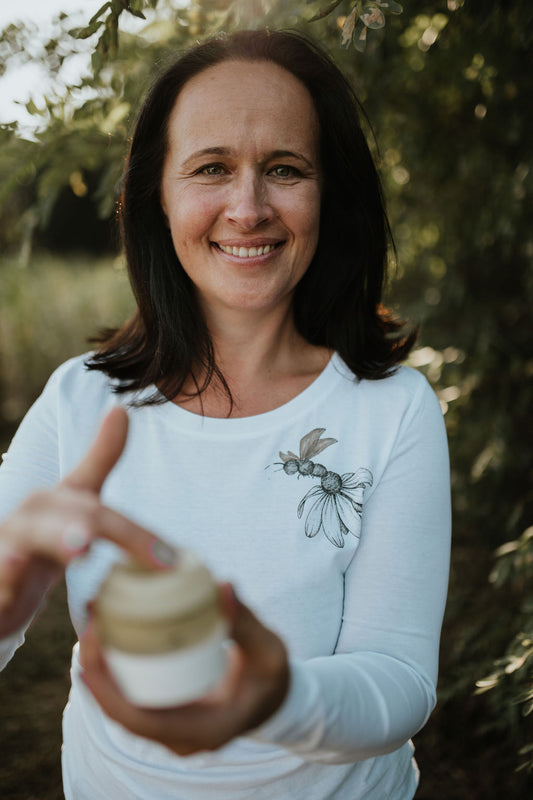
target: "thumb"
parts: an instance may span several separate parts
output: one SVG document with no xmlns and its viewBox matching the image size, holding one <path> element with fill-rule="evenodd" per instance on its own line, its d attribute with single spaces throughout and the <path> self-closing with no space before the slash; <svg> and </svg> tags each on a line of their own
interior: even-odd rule
<svg viewBox="0 0 533 800">
<path fill-rule="evenodd" d="M 62 481 L 62 485 L 77 489 L 83 489 L 99 493 L 107 477 L 119 459 L 124 449 L 126 443 L 128 427 L 128 415 L 124 409 L 118 406 L 111 410 L 104 420 L 92 445 L 80 464 Z"/>
</svg>

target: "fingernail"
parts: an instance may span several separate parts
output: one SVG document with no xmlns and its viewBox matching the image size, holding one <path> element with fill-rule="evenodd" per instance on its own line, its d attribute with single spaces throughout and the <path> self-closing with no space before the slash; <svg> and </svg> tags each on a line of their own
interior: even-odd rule
<svg viewBox="0 0 533 800">
<path fill-rule="evenodd" d="M 62 541 L 65 547 L 72 552 L 79 553 L 86 550 L 90 543 L 90 534 L 87 528 L 80 522 L 72 522 L 66 525 L 62 533 Z"/>
<path fill-rule="evenodd" d="M 157 539 L 152 546 L 152 555 L 155 561 L 160 565 L 166 567 L 172 567 L 178 562 L 178 554 L 176 550 L 165 542 Z"/>
</svg>

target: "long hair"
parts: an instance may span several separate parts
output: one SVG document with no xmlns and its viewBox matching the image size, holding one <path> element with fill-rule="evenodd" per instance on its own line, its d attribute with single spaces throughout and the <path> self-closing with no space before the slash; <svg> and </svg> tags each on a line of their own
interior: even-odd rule
<svg viewBox="0 0 533 800">
<path fill-rule="evenodd" d="M 156 385 L 159 390 L 147 402 L 178 396 L 189 376 L 204 375 L 203 383 L 196 388 L 200 394 L 215 376 L 232 396 L 215 359 L 213 345 L 192 284 L 177 258 L 160 202 L 160 188 L 168 141 L 168 121 L 180 91 L 193 76 L 224 61 L 270 61 L 289 71 L 308 89 L 316 108 L 320 131 L 320 161 L 323 178 L 319 240 L 313 260 L 296 288 L 293 300 L 296 329 L 309 343 L 335 349 L 357 377 L 375 379 L 385 377 L 405 358 L 414 343 L 416 332 L 404 333 L 404 326 L 380 306 L 388 262 L 388 246 L 392 240 L 383 201 L 380 181 L 359 120 L 362 110 L 349 83 L 329 57 L 319 47 L 296 32 L 242 31 L 229 35 L 219 35 L 190 49 L 156 80 L 139 113 L 125 169 L 119 219 L 130 279 L 138 310 L 121 328 L 104 332 L 96 341 L 100 347 L 87 364 L 117 379 L 116 391 L 124 392 Z"/>
</svg>

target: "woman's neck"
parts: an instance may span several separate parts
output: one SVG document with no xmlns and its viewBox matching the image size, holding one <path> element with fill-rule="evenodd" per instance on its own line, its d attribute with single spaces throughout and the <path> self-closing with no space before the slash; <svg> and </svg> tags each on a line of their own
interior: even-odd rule
<svg viewBox="0 0 533 800">
<path fill-rule="evenodd" d="M 323 370 L 332 354 L 326 349 L 309 344 L 296 330 L 290 309 L 282 315 L 236 315 L 231 321 L 209 320 L 209 328 L 213 343 L 216 362 L 223 375 L 232 396 L 233 405 L 219 379 L 215 378 L 200 396 L 191 396 L 196 390 L 193 378 L 175 402 L 190 411 L 210 417 L 244 417 L 266 412 L 286 403 L 306 388 Z M 202 386 L 202 374 L 195 376 L 197 385 Z"/>
</svg>

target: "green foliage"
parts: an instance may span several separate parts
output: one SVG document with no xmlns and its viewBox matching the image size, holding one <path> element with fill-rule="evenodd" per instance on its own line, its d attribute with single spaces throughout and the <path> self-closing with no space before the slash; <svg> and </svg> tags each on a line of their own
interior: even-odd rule
<svg viewBox="0 0 533 800">
<path fill-rule="evenodd" d="M 379 162 L 399 254 L 396 283 L 390 289 L 390 304 L 422 326 L 420 344 L 410 361 L 432 381 L 445 414 L 451 453 L 455 541 L 450 594 L 443 639 L 440 723 L 443 729 L 470 729 L 475 736 L 521 752 L 510 766 L 532 769 L 533 751 L 527 728 L 531 720 L 533 598 L 531 575 L 533 558 L 531 446 L 528 437 L 533 399 L 530 318 L 533 296 L 533 244 L 531 238 L 531 80 L 528 60 L 533 34 L 533 10 L 528 0 L 481 2 L 477 0 L 409 1 L 400 15 L 394 3 L 333 2 L 294 0 L 200 0 L 184 9 L 170 0 L 106 3 L 74 38 L 68 18 L 58 18 L 52 39 L 38 56 L 53 77 L 59 73 L 71 47 L 87 42 L 93 50 L 93 72 L 64 93 L 27 105 L 40 126 L 32 141 L 20 137 L 15 125 L 0 128 L 0 240 L 5 246 L 26 243 L 22 259 L 29 259 L 32 230 L 45 225 L 63 187 L 82 194 L 94 178 L 94 200 L 104 218 L 112 215 L 129 131 L 140 96 L 162 64 L 190 42 L 216 30 L 265 25 L 298 27 L 323 42 L 352 81 L 378 135 L 373 146 Z M 33 394 L 49 369 L 39 343 L 62 359 L 63 353 L 29 322 L 37 307 L 24 311 L 22 295 L 30 297 L 44 274 L 41 263 L 24 270 L 1 263 L 2 319 L 11 307 L 21 327 L 1 328 L 2 378 L 13 418 L 26 406 L 24 376 L 14 377 L 14 362 L 30 363 L 37 377 L 27 394 Z M 31 34 L 12 25 L 0 38 L 0 63 L 25 57 Z M 139 26 L 135 33 L 119 31 L 124 12 Z M 364 54 L 356 48 L 363 28 L 370 31 Z M 365 15 L 373 8 L 388 17 Z M 32 346 L 38 355 L 29 362 Z"/>
<path fill-rule="evenodd" d="M 158 0 L 108 0 L 93 16 L 86 27 L 71 30 L 70 35 L 77 39 L 87 39 L 97 33 L 101 33 L 92 56 L 92 64 L 95 75 L 101 70 L 109 56 L 113 57 L 117 54 L 119 37 L 119 24 L 120 16 L 125 12 L 143 20 L 147 19 L 143 12 L 143 8 L 156 8 Z"/>
<path fill-rule="evenodd" d="M 341 45 L 346 48 L 353 43 L 354 47 L 361 52 L 365 51 L 369 30 L 381 30 L 385 25 L 385 13 L 396 14 L 401 14 L 403 10 L 401 5 L 391 0 L 375 0 L 375 2 L 362 2 L 358 0 L 342 24 Z M 321 18 L 323 13 L 316 17 Z M 337 2 L 334 7 L 338 6 Z"/>
<path fill-rule="evenodd" d="M 489 723 L 492 728 L 503 731 L 520 726 L 520 716 L 527 717 L 533 712 L 533 595 L 530 590 L 533 583 L 533 527 L 528 527 L 518 540 L 508 542 L 496 550 L 496 564 L 490 576 L 491 582 L 498 588 L 509 586 L 520 592 L 521 600 L 517 617 L 518 632 L 510 642 L 505 655 L 495 660 L 492 672 L 482 679 L 477 681 L 477 693 L 482 694 L 490 691 L 493 711 L 493 716 Z M 518 769 L 533 773 L 533 741 L 520 748 L 521 762 Z"/>
<path fill-rule="evenodd" d="M 88 349 L 87 339 L 102 328 L 120 324 L 133 311 L 133 300 L 121 258 L 97 261 L 77 258 L 59 259 L 44 255 L 33 256 L 28 267 L 21 267 L 16 260 L 0 258 L 0 426 L 20 420 L 54 369 L 63 361 Z"/>
</svg>

